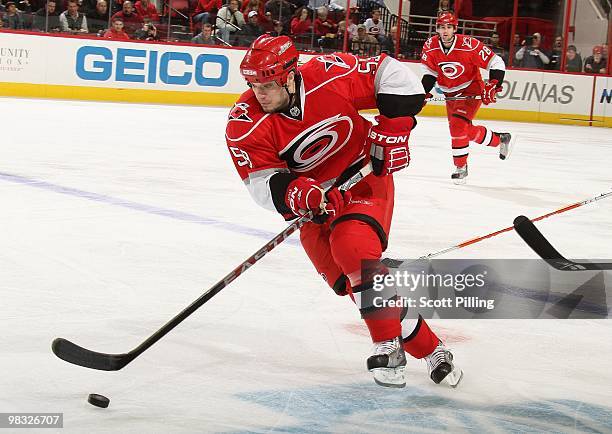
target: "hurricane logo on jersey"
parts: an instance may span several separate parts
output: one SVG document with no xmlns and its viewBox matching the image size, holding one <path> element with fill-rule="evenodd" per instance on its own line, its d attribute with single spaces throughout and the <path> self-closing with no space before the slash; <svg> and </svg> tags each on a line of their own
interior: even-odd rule
<svg viewBox="0 0 612 434">
<path fill-rule="evenodd" d="M 252 122 L 252 119 L 248 115 L 248 109 L 249 105 L 246 103 L 236 103 L 230 112 L 229 117 L 229 121 L 235 120 L 237 121 Z"/>
<path fill-rule="evenodd" d="M 288 162 L 289 167 L 296 172 L 306 172 L 318 166 L 342 149 L 350 139 L 353 129 L 353 123 L 350 117 L 339 114 L 324 120 L 310 127 L 302 132 L 289 143 L 280 153 L 281 157 Z"/>
<path fill-rule="evenodd" d="M 324 56 L 320 56 L 315 59 L 320 62 L 324 63 L 325 71 L 328 72 L 333 66 L 337 66 L 346 69 L 350 69 L 350 65 L 349 65 L 340 57 L 336 55 L 326 55 Z"/>
<path fill-rule="evenodd" d="M 468 47 L 469 49 L 473 49 L 477 42 L 473 39 L 469 37 L 464 37 L 463 41 L 462 42 L 462 47 Z"/>
<path fill-rule="evenodd" d="M 438 64 L 439 68 L 446 77 L 450 79 L 455 79 L 462 75 L 465 70 L 464 66 L 458 62 L 443 62 Z"/>
</svg>

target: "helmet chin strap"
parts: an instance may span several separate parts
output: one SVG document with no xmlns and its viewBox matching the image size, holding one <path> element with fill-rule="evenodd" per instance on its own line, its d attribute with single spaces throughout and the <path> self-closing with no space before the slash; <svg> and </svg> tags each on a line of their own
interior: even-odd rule
<svg viewBox="0 0 612 434">
<path fill-rule="evenodd" d="M 294 85 L 296 89 L 292 94 L 289 90 L 287 82 L 282 86 L 285 90 L 289 98 L 287 104 L 286 104 L 274 112 L 282 112 L 286 110 L 287 108 L 293 104 L 297 90 L 297 83 L 294 80 Z"/>
<path fill-rule="evenodd" d="M 293 102 L 295 97 L 295 93 L 290 93 L 290 92 L 286 83 L 283 87 L 287 93 L 289 97 L 289 98 L 286 104 L 274 111 L 276 113 L 280 113 L 285 111 L 288 107 L 292 105 Z"/>
</svg>

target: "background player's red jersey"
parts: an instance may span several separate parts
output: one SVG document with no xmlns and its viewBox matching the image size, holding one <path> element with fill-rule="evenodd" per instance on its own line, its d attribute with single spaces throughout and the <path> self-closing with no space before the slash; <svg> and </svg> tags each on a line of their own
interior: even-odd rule
<svg viewBox="0 0 612 434">
<path fill-rule="evenodd" d="M 426 41 L 423 48 L 421 61 L 425 73 L 436 77 L 438 85 L 444 93 L 453 93 L 464 89 L 474 82 L 482 83 L 480 69 L 489 69 L 492 62 L 496 57 L 495 53 L 475 38 L 456 33 L 452 46 L 445 51 L 437 34 Z"/>
</svg>

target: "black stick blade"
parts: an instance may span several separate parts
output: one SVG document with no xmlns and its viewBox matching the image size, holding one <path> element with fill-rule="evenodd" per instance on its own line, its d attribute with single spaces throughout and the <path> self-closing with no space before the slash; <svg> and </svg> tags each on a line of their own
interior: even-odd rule
<svg viewBox="0 0 612 434">
<path fill-rule="evenodd" d="M 565 258 L 554 248 L 537 228 L 530 219 L 523 215 L 520 215 L 514 219 L 513 225 L 516 231 L 519 235 L 535 253 L 545 260 L 565 260 Z"/>
<path fill-rule="evenodd" d="M 52 344 L 52 350 L 55 355 L 66 362 L 92 369 L 108 371 L 116 371 L 121 369 L 130 362 L 133 358 L 129 353 L 123 354 L 108 354 L 91 351 L 77 345 L 63 338 L 56 338 Z"/>
<path fill-rule="evenodd" d="M 549 265 L 558 270 L 565 271 L 600 270 L 608 270 L 612 269 L 612 263 L 602 263 L 578 262 L 567 259 L 557 251 L 533 223 L 530 219 L 522 215 L 516 217 L 513 224 L 516 231 L 529 247 L 539 256 L 546 261 Z"/>
</svg>

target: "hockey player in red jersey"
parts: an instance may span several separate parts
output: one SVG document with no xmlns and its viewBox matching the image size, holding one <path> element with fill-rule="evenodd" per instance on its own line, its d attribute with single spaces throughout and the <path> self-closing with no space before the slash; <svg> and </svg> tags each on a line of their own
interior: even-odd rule
<svg viewBox="0 0 612 434">
<path fill-rule="evenodd" d="M 467 163 L 470 142 L 491 147 L 499 147 L 499 156 L 503 161 L 509 156 L 513 142 L 512 134 L 494 132 L 483 126 L 472 124 L 481 103 L 486 105 L 496 102 L 496 94 L 501 92 L 505 69 L 504 61 L 490 49 L 474 38 L 455 33 L 458 25 L 458 20 L 451 12 L 441 13 L 437 20 L 437 34 L 426 41 L 423 47 L 421 64 L 424 71 L 422 82 L 425 92 L 429 94 L 436 82 L 447 97 L 467 97 L 469 98 L 445 102 L 451 137 L 453 160 L 457 170 L 450 176 L 456 184 L 464 184 L 469 171 Z M 479 68 L 489 70 L 489 79 L 484 83 L 480 74 Z"/>
<path fill-rule="evenodd" d="M 287 36 L 274 37 L 263 35 L 254 41 L 241 63 L 240 70 L 250 88 L 239 99 L 230 111 L 226 132 L 226 141 L 236 169 L 256 203 L 291 220 L 312 210 L 316 217 L 300 229 L 301 243 L 317 271 L 337 294 L 350 296 L 361 311 L 374 343 L 374 353 L 366 362 L 377 384 L 390 387 L 404 387 L 405 352 L 426 360 L 431 379 L 437 383 L 443 380 L 455 386 L 461 378 L 461 370 L 453 364 L 451 354 L 423 319 L 400 319 L 399 309 L 386 309 L 383 315 L 368 300 L 372 300 L 373 282 L 367 278 L 362 281 L 361 260 L 379 260 L 387 245 L 394 200 L 393 173 L 408 166 L 410 158 L 408 139 L 416 123 L 414 116 L 421 110 L 425 93 L 417 77 L 394 59 L 385 56 L 363 59 L 343 53 L 320 56 L 297 68 L 298 54 L 291 40 Z M 371 161 L 374 171 L 344 194 L 335 187 Z M 358 114 L 358 109 L 379 109 L 376 126 Z"/>
</svg>

